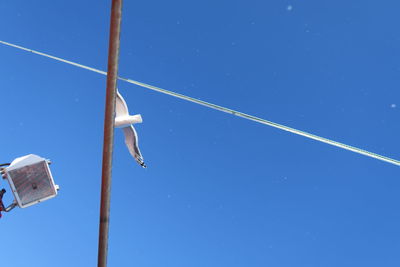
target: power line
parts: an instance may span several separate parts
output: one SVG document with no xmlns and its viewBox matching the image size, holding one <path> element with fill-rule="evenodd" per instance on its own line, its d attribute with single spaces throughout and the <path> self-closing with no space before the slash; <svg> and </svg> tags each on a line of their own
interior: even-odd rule
<svg viewBox="0 0 400 267">
<path fill-rule="evenodd" d="M 400 161 L 395 159 L 371 152 L 326 138 L 280 124 L 235 110 L 204 101 L 171 91 L 162 88 L 119 76 L 118 79 L 132 84 L 181 99 L 204 106 L 216 110 L 220 111 L 249 120 L 253 121 L 276 128 L 302 136 L 324 143 L 334 146 L 357 153 L 373 158 L 390 163 L 395 165 L 400 166 Z M 81 68 L 107 76 L 107 72 L 77 63 L 27 48 L 6 42 L 0 40 L 0 43 L 22 50 L 46 57 Z"/>
</svg>

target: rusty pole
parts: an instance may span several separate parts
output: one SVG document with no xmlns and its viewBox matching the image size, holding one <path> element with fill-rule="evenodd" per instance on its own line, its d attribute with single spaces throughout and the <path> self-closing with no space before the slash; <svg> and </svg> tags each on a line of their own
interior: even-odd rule
<svg viewBox="0 0 400 267">
<path fill-rule="evenodd" d="M 118 73 L 118 66 L 120 39 L 120 30 L 122 10 L 122 0 L 112 0 L 109 43 L 107 80 L 104 128 L 103 154 L 102 167 L 101 201 L 100 206 L 99 240 L 98 249 L 98 267 L 107 267 L 108 240 L 110 209 L 111 187 L 112 156 L 113 152 L 114 132 L 115 106 L 116 88 Z"/>
</svg>

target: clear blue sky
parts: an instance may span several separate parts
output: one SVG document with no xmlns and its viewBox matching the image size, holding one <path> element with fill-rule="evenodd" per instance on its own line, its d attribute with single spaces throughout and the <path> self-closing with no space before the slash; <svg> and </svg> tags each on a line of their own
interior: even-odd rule
<svg viewBox="0 0 400 267">
<path fill-rule="evenodd" d="M 398 167 L 150 91 L 119 81 L 119 87 L 133 114 L 141 113 L 145 122 L 136 127 L 148 169 L 141 169 L 130 156 L 124 144 L 122 131 L 116 130 L 115 141 L 109 255 L 109 266 L 172 267 L 309 267 L 400 266 L 400 179 Z M 234 1 L 124 1 L 119 75 L 159 86 L 399 159 L 400 73 L 399 2 L 394 0 L 380 1 L 262 0 Z M 2 265 L 11 267 L 96 266 L 105 85 L 104 76 L 1 45 L 0 49 L 1 131 L 1 163 L 32 152 L 51 159 L 54 178 L 61 188 L 58 197 L 30 208 L 14 210 L 0 220 Z M 107 59 L 110 1 L 1 1 L 0 6 L 0 39 L 105 70 Z M 9 188 L 3 180 L 1 186 Z"/>
</svg>

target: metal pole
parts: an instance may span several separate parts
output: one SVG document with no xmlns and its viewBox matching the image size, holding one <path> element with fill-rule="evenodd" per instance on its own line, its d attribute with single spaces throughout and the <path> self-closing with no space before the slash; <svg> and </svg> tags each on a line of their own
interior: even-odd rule
<svg viewBox="0 0 400 267">
<path fill-rule="evenodd" d="M 114 132 L 115 106 L 116 90 L 116 86 L 118 74 L 118 65 L 120 38 L 120 30 L 122 10 L 122 0 L 112 0 L 111 15 L 108 59 L 108 66 L 106 92 L 105 117 L 104 124 L 103 158 L 102 165 L 102 178 L 101 193 L 100 216 L 99 238 L 98 251 L 98 267 L 107 267 L 108 240 L 110 209 L 111 187 L 112 156 L 113 152 Z"/>
</svg>

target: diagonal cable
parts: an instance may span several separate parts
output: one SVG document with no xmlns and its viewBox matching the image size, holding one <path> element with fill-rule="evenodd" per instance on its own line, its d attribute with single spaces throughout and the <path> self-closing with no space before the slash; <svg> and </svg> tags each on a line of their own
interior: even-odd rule
<svg viewBox="0 0 400 267">
<path fill-rule="evenodd" d="M 158 87 L 137 81 L 121 77 L 117 79 L 142 87 L 158 92 L 178 98 L 194 103 L 205 106 L 212 109 L 220 111 L 249 120 L 253 121 L 276 128 L 315 140 L 324 143 L 334 146 L 357 153 L 373 158 L 390 163 L 395 165 L 400 166 L 400 161 L 395 159 L 391 158 L 365 150 L 329 139 L 296 129 L 264 119 L 238 111 L 204 101 L 184 95 Z M 0 40 L 0 43 L 12 47 L 46 57 L 81 68 L 107 76 L 107 72 L 70 61 L 44 53 L 30 49 Z"/>
</svg>

